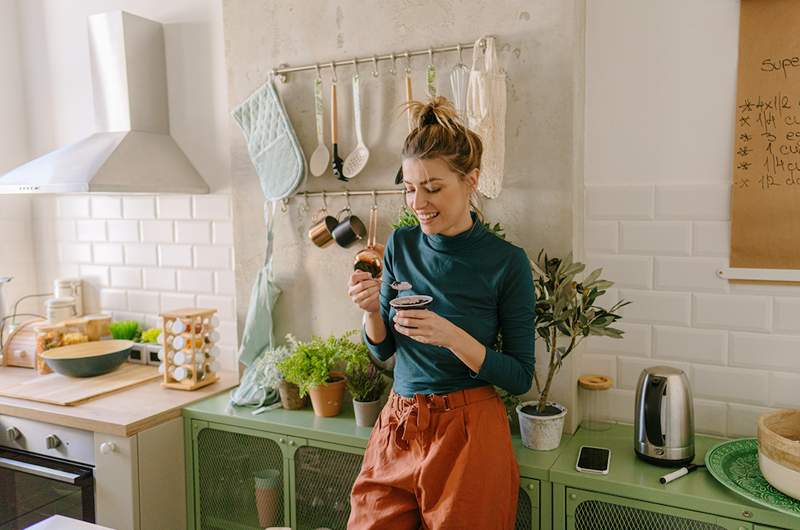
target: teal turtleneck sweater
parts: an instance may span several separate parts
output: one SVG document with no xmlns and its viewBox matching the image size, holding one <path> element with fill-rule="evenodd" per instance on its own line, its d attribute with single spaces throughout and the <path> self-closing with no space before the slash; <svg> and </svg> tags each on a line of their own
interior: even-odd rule
<svg viewBox="0 0 800 530">
<path fill-rule="evenodd" d="M 399 228 L 391 234 L 385 249 L 383 274 L 380 295 L 380 312 L 387 329 L 387 336 L 382 343 L 372 344 L 362 326 L 364 342 L 377 359 L 386 360 L 396 352 L 394 375 L 394 391 L 407 398 L 416 393 L 445 393 L 489 384 L 496 385 L 513 394 L 522 394 L 530 389 L 534 367 L 535 313 L 535 298 L 532 275 L 525 250 L 497 237 L 486 229 L 473 212 L 473 227 L 454 236 L 425 235 L 419 226 Z M 462 329 L 486 347 L 486 357 L 479 371 L 475 373 L 448 349 L 418 342 L 396 331 L 393 325 L 394 310 L 389 303 L 392 298 L 411 294 L 424 294 L 434 297 L 430 309 Z M 413 285 L 411 290 L 398 292 L 389 286 L 395 281 L 404 281 Z M 502 352 L 492 349 L 499 330 L 502 335 Z"/>
</svg>

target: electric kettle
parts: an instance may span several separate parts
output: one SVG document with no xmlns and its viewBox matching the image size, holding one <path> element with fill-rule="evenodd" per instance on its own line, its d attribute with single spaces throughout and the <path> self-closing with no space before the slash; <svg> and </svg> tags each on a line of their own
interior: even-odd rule
<svg viewBox="0 0 800 530">
<path fill-rule="evenodd" d="M 681 370 L 665 366 L 655 366 L 643 370 L 638 380 L 635 403 L 635 412 L 634 445 L 637 456 L 646 461 L 657 465 L 679 467 L 690 463 L 695 457 L 694 436 L 693 407 L 692 394 L 686 374 Z"/>
</svg>

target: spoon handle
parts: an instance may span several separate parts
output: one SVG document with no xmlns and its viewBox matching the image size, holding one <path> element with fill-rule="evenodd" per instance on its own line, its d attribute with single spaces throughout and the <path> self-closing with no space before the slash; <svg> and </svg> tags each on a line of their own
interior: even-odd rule
<svg viewBox="0 0 800 530">
<path fill-rule="evenodd" d="M 324 143 L 324 134 L 323 136 L 324 120 L 323 97 L 322 95 L 323 85 L 321 78 L 316 78 L 314 84 L 315 111 L 317 138 L 320 145 Z"/>
<path fill-rule="evenodd" d="M 362 132 L 361 117 L 360 81 L 359 75 L 355 74 L 352 79 L 352 87 L 354 106 L 354 116 L 356 132 L 357 142 L 359 146 L 363 144 Z"/>
</svg>

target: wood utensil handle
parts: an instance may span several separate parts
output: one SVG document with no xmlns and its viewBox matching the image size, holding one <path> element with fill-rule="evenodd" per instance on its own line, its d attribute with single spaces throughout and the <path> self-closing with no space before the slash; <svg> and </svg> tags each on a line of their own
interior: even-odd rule
<svg viewBox="0 0 800 530">
<path fill-rule="evenodd" d="M 413 100 L 412 91 L 412 83 L 410 75 L 406 75 L 405 81 L 406 103 L 409 104 Z M 409 133 L 412 129 L 412 119 L 411 112 L 409 107 L 405 110 L 407 111 L 408 125 Z"/>
<path fill-rule="evenodd" d="M 331 86 L 331 129 L 332 143 L 334 144 L 338 143 L 337 140 L 337 104 L 336 89 L 336 85 L 334 82 Z"/>
<path fill-rule="evenodd" d="M 368 235 L 367 248 L 371 248 L 375 247 L 376 242 L 377 220 L 377 207 L 373 206 L 370 211 L 370 215 L 368 229 Z"/>
</svg>

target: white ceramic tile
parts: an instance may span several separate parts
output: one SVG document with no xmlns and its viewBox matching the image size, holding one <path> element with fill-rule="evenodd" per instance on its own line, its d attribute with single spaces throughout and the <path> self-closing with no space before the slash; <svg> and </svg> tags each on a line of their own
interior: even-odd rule
<svg viewBox="0 0 800 530">
<path fill-rule="evenodd" d="M 771 373 L 769 387 L 769 405 L 778 408 L 785 408 L 800 409 L 800 375 L 796 374 Z"/>
<path fill-rule="evenodd" d="M 197 295 L 197 303 L 199 307 L 212 308 L 217 309 L 217 316 L 222 320 L 235 320 L 235 314 L 234 299 L 231 297 L 226 297 L 202 295 Z"/>
<path fill-rule="evenodd" d="M 625 333 L 621 339 L 617 339 L 608 337 L 592 336 L 585 339 L 586 348 L 587 352 L 596 353 L 606 353 L 613 354 L 630 355 L 642 357 L 649 357 L 651 353 L 651 326 L 647 324 L 635 324 L 622 320 L 611 326 L 621 330 Z"/>
<path fill-rule="evenodd" d="M 765 283 L 734 283 L 730 285 L 730 292 L 734 294 L 759 295 L 783 297 L 796 296 L 800 297 L 800 285 L 773 285 Z"/>
<path fill-rule="evenodd" d="M 730 185 L 657 185 L 655 195 L 655 210 L 657 219 L 717 220 L 729 220 L 730 200 Z"/>
<path fill-rule="evenodd" d="M 145 268 L 143 271 L 144 288 L 148 290 L 162 290 L 171 291 L 175 289 L 176 285 L 176 275 L 174 269 L 158 268 Z"/>
<path fill-rule="evenodd" d="M 730 223 L 727 221 L 699 221 L 693 223 L 692 242 L 692 254 L 697 255 L 720 256 L 728 257 L 730 253 Z"/>
<path fill-rule="evenodd" d="M 186 196 L 159 195 L 157 198 L 158 212 L 158 217 L 165 219 L 191 219 L 192 215 L 191 196 Z"/>
<path fill-rule="evenodd" d="M 172 243 L 174 238 L 173 235 L 174 230 L 172 221 L 156 220 L 151 220 L 149 221 L 141 221 L 141 226 L 142 240 L 147 243 Z"/>
<path fill-rule="evenodd" d="M 226 220 L 230 218 L 230 209 L 231 197 L 228 195 L 197 195 L 193 196 L 194 208 L 194 219 L 219 220 Z"/>
<path fill-rule="evenodd" d="M 654 340 L 654 352 L 653 357 L 661 359 L 668 359 L 698 363 L 724 365 L 727 359 L 728 335 L 725 331 L 679 327 L 659 326 L 653 326 Z"/>
<path fill-rule="evenodd" d="M 727 259 L 690 257 L 687 258 L 655 257 L 655 289 L 678 291 L 704 291 L 727 292 L 729 282 L 718 277 L 716 273 L 719 269 L 728 266 Z"/>
<path fill-rule="evenodd" d="M 581 356 L 578 365 L 578 375 L 601 375 L 609 377 L 616 383 L 617 371 L 617 356 L 613 355 L 586 353 Z"/>
<path fill-rule="evenodd" d="M 214 273 L 215 277 L 215 290 L 216 294 L 225 295 L 235 295 L 235 272 L 228 270 L 230 271 L 217 271 Z"/>
<path fill-rule="evenodd" d="M 123 249 L 122 245 L 114 243 L 110 243 L 108 244 L 94 244 L 94 262 L 100 264 L 123 264 Z"/>
<path fill-rule="evenodd" d="M 237 336 L 237 330 L 235 322 L 229 321 L 221 321 L 218 330 L 221 337 L 220 342 L 220 346 L 224 345 L 228 345 L 236 348 L 238 343 Z"/>
<path fill-rule="evenodd" d="M 234 245 L 233 226 L 231 222 L 214 222 L 212 226 L 213 232 L 213 243 L 219 245 Z"/>
<path fill-rule="evenodd" d="M 159 245 L 160 265 L 170 267 L 192 267 L 192 250 L 190 245 Z"/>
<path fill-rule="evenodd" d="M 114 321 L 131 320 L 141 323 L 139 324 L 142 325 L 146 318 L 146 314 L 127 311 L 112 311 L 112 318 Z"/>
<path fill-rule="evenodd" d="M 757 434 L 757 421 L 759 417 L 775 410 L 770 408 L 755 406 L 744 405 L 736 403 L 728 403 L 727 430 L 726 436 L 733 438 L 744 437 L 755 437 Z"/>
<path fill-rule="evenodd" d="M 695 364 L 692 369 L 691 386 L 694 396 L 708 399 L 762 405 L 766 405 L 768 398 L 768 372 L 737 368 L 732 368 Z"/>
<path fill-rule="evenodd" d="M 694 327 L 709 328 L 735 329 L 757 331 L 769 331 L 771 323 L 771 316 L 772 310 L 771 299 L 764 297 L 716 294 L 695 294 L 694 299 Z"/>
<path fill-rule="evenodd" d="M 79 241 L 104 241 L 107 239 L 106 232 L 106 225 L 105 221 L 97 220 L 80 220 L 76 222 L 76 227 L 77 237 Z"/>
<path fill-rule="evenodd" d="M 642 371 L 648 368 L 656 366 L 669 366 L 684 371 L 687 375 L 687 379 L 690 375 L 690 364 L 671 361 L 638 358 L 623 356 L 619 356 L 617 361 L 618 367 L 618 376 L 617 387 L 622 389 L 635 390 Z"/>
<path fill-rule="evenodd" d="M 777 332 L 800 333 L 800 299 L 792 298 L 774 298 L 774 330 Z"/>
<path fill-rule="evenodd" d="M 86 218 L 90 217 L 90 204 L 88 196 L 61 196 L 57 198 L 57 207 L 58 217 L 65 218 Z"/>
<path fill-rule="evenodd" d="M 156 245 L 152 244 L 126 244 L 124 247 L 125 263 L 131 265 L 157 265 L 158 261 L 157 258 Z"/>
<path fill-rule="evenodd" d="M 196 295 L 185 294 L 163 293 L 161 295 L 161 312 L 192 307 L 196 307 Z"/>
<path fill-rule="evenodd" d="M 612 219 L 616 220 L 627 219 L 652 219 L 654 210 L 654 188 L 650 186 L 630 185 L 632 186 L 586 186 L 585 191 L 586 217 L 590 219 Z"/>
<path fill-rule="evenodd" d="M 59 243 L 60 253 L 60 258 L 62 262 L 79 263 L 90 263 L 92 254 L 90 244 L 78 243 Z"/>
<path fill-rule="evenodd" d="M 619 223 L 615 221 L 585 221 L 584 226 L 584 247 L 586 251 L 590 253 L 609 254 L 614 254 L 618 252 L 619 246 Z"/>
<path fill-rule="evenodd" d="M 800 372 L 800 336 L 772 335 L 760 333 L 747 333 L 733 332 L 731 336 L 731 342 L 729 356 L 729 365 L 736 366 L 765 369 L 786 370 Z"/>
<path fill-rule="evenodd" d="M 694 399 L 693 402 L 695 431 L 698 433 L 720 436 L 725 436 L 727 429 L 727 404 L 723 402 Z"/>
<path fill-rule="evenodd" d="M 137 268 L 111 267 L 111 285 L 116 288 L 141 288 L 141 269 Z"/>
<path fill-rule="evenodd" d="M 621 223 L 620 252 L 624 254 L 673 255 L 689 255 L 691 243 L 691 222 L 641 221 L 626 221 Z"/>
<path fill-rule="evenodd" d="M 109 286 L 109 269 L 107 266 L 85 265 L 80 265 L 80 276 L 84 282 L 88 282 L 100 287 L 105 287 Z"/>
<path fill-rule="evenodd" d="M 45 223 L 45 226 L 50 227 L 54 227 L 54 236 L 58 241 L 65 242 L 77 241 L 76 220 L 60 219 L 56 222 L 49 222 Z"/>
<path fill-rule="evenodd" d="M 183 270 L 177 271 L 178 279 L 178 289 L 183 292 L 202 293 L 213 293 L 213 276 L 211 271 Z"/>
<path fill-rule="evenodd" d="M 128 291 L 128 308 L 130 311 L 146 313 L 159 313 L 160 301 L 158 293 L 153 293 L 141 291 Z"/>
<path fill-rule="evenodd" d="M 225 269 L 230 269 L 231 253 L 231 248 L 226 246 L 196 246 L 194 249 L 194 266 L 198 268 Z"/>
<path fill-rule="evenodd" d="M 691 307 L 691 297 L 690 293 L 663 292 L 623 289 L 619 289 L 619 297 L 632 303 L 620 310 L 626 322 L 681 325 L 688 326 L 690 321 Z"/>
<path fill-rule="evenodd" d="M 614 282 L 616 287 L 624 287 L 646 289 L 652 287 L 652 257 L 643 256 L 603 255 L 591 254 L 586 256 L 585 261 L 587 274 L 598 268 L 602 268 L 601 278 Z"/>
<path fill-rule="evenodd" d="M 609 399 L 607 400 L 609 404 L 608 416 L 617 421 L 625 423 L 633 423 L 634 419 L 635 403 L 635 391 L 613 388 L 607 391 Z"/>
<path fill-rule="evenodd" d="M 108 236 L 108 240 L 115 243 L 132 242 L 139 242 L 139 222 L 134 220 L 110 220 L 107 222 Z"/>
<path fill-rule="evenodd" d="M 91 197 L 91 214 L 94 219 L 118 219 L 122 217 L 122 212 L 121 201 L 119 197 L 103 196 L 97 196 L 95 197 Z"/>
<path fill-rule="evenodd" d="M 106 311 L 115 310 L 127 310 L 127 296 L 126 291 L 113 289 L 102 289 L 100 293 L 100 301 L 102 309 Z"/>
<path fill-rule="evenodd" d="M 201 244 L 206 244 L 210 243 L 210 223 L 207 221 L 176 221 L 175 226 L 176 242 L 180 243 Z"/>
<path fill-rule="evenodd" d="M 153 197 L 123 197 L 123 214 L 126 219 L 151 219 L 155 217 L 155 201 Z"/>
</svg>

